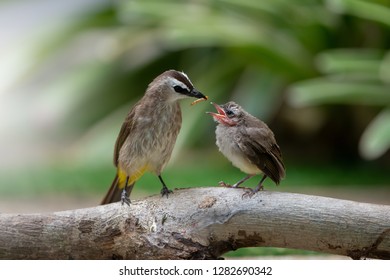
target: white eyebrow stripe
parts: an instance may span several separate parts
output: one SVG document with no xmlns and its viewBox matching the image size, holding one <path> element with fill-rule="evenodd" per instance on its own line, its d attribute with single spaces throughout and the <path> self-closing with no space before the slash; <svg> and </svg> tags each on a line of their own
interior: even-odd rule
<svg viewBox="0 0 390 280">
<path fill-rule="evenodd" d="M 172 88 L 175 86 L 179 86 L 188 90 L 189 91 L 190 91 L 187 85 L 186 85 L 182 82 L 176 79 L 177 78 L 168 77 L 169 82 Z"/>
<path fill-rule="evenodd" d="M 185 78 L 186 76 L 186 78 L 193 87 L 193 85 L 191 81 L 187 75 L 186 73 L 182 72 L 181 73 Z"/>
</svg>

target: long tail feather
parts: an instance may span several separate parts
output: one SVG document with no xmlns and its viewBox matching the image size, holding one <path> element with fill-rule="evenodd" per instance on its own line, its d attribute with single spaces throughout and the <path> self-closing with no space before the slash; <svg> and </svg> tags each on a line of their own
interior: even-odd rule
<svg viewBox="0 0 390 280">
<path fill-rule="evenodd" d="M 107 204 L 120 201 L 121 199 L 121 195 L 123 188 L 119 188 L 119 180 L 118 175 L 116 175 L 107 193 L 103 199 L 101 203 L 101 205 Z"/>
</svg>

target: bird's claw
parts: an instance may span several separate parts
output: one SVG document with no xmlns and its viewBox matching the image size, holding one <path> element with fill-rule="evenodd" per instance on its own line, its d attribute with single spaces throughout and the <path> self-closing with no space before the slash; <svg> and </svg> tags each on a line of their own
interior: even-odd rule
<svg viewBox="0 0 390 280">
<path fill-rule="evenodd" d="M 131 203 L 131 202 L 129 198 L 125 189 L 124 188 L 121 194 L 121 203 L 123 206 L 125 202 L 129 207 Z"/>
<path fill-rule="evenodd" d="M 166 196 L 168 199 L 169 194 L 172 193 L 173 193 L 173 191 L 168 189 L 165 185 L 161 190 L 161 192 L 160 192 L 162 197 Z"/>
<path fill-rule="evenodd" d="M 254 192 L 254 190 L 250 189 L 248 190 L 246 190 L 242 195 L 242 199 L 247 198 L 245 197 L 250 198 L 257 192 Z"/>
<path fill-rule="evenodd" d="M 230 188 L 235 187 L 231 185 L 222 181 L 221 181 L 217 184 L 221 187 L 226 187 Z"/>
<path fill-rule="evenodd" d="M 249 189 L 244 192 L 242 196 L 242 199 L 246 197 L 251 198 L 259 191 L 261 190 L 265 190 L 264 189 L 262 185 L 258 187 L 257 187 L 254 189 Z"/>
</svg>

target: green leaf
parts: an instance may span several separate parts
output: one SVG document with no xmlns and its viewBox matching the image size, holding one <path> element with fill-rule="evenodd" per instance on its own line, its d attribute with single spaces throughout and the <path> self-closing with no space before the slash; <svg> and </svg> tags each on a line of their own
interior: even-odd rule
<svg viewBox="0 0 390 280">
<path fill-rule="evenodd" d="M 376 84 L 345 82 L 334 81 L 323 78 L 319 78 L 297 83 L 291 87 L 288 96 L 288 101 L 292 106 L 299 107 L 326 104 L 347 104 L 370 105 L 380 105 L 385 106 L 390 104 L 390 99 L 389 88 L 383 85 Z"/>
<path fill-rule="evenodd" d="M 372 160 L 378 158 L 384 154 L 390 147 L 390 109 L 385 109 L 370 123 L 364 132 L 360 140 L 359 147 L 360 153 L 365 159 Z"/>
<path fill-rule="evenodd" d="M 390 52 L 388 52 L 385 56 L 380 67 L 380 74 L 379 72 L 380 77 L 385 83 L 390 84 Z"/>
<path fill-rule="evenodd" d="M 390 10 L 388 6 L 383 5 L 375 3 L 371 1 L 351 0 L 327 0 L 328 4 L 331 9 L 336 12 L 343 13 L 351 14 L 356 16 L 370 20 L 376 21 L 386 25 L 390 26 Z"/>
<path fill-rule="evenodd" d="M 326 51 L 320 54 L 316 57 L 316 63 L 320 71 L 328 74 L 357 72 L 369 74 L 372 76 L 374 75 L 378 77 L 381 64 L 381 60 L 383 55 L 383 51 L 375 49 L 339 49 L 333 50 Z"/>
</svg>

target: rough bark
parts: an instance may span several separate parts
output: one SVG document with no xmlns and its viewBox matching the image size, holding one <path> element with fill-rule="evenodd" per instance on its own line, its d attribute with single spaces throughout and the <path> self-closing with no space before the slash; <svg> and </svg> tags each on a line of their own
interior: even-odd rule
<svg viewBox="0 0 390 280">
<path fill-rule="evenodd" d="M 226 252 L 244 247 L 266 246 L 302 249 L 349 256 L 355 259 L 363 257 L 385 259 L 390 259 L 390 206 L 355 202 L 324 197 L 304 195 L 300 194 L 262 191 L 250 198 L 241 198 L 244 190 L 218 187 L 175 190 L 168 199 L 156 195 L 132 203 L 130 207 L 117 203 L 91 208 L 66 211 L 47 214 L 0 214 L 0 259 L 210 259 L 217 258 Z"/>
</svg>

